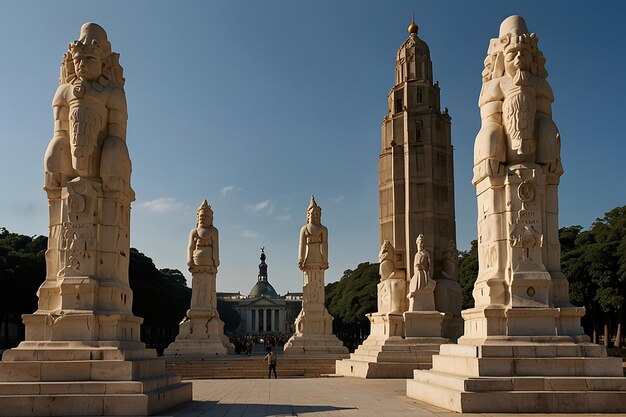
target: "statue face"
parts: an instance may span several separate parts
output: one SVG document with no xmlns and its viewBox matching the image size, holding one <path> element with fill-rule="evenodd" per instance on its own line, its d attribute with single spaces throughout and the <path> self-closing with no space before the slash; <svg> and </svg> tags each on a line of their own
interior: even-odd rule
<svg viewBox="0 0 626 417">
<path fill-rule="evenodd" d="M 213 216 L 206 212 L 202 212 L 198 214 L 198 226 L 203 228 L 208 227 L 212 225 L 213 217 Z"/>
<path fill-rule="evenodd" d="M 102 75 L 103 65 L 103 61 L 97 56 L 93 54 L 87 54 L 79 53 L 74 56 L 73 59 L 75 70 L 77 76 L 84 80 L 92 81 L 98 79 Z"/>
<path fill-rule="evenodd" d="M 529 71 L 532 61 L 532 55 L 529 46 L 525 44 L 517 44 L 517 45 L 506 50 L 504 59 L 505 69 L 506 73 L 510 76 L 514 76 L 517 70 L 524 71 Z"/>
<path fill-rule="evenodd" d="M 318 225 L 321 223 L 321 211 L 319 210 L 311 210 L 308 214 L 308 219 L 310 223 Z"/>
</svg>

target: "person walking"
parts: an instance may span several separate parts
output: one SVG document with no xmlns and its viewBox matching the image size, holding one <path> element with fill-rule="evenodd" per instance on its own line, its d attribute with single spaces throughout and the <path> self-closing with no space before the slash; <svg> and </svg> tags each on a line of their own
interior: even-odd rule
<svg viewBox="0 0 626 417">
<path fill-rule="evenodd" d="M 275 379 L 277 379 L 276 368 L 276 356 L 273 352 L 270 346 L 269 348 L 269 345 L 266 349 L 266 353 L 267 353 L 263 360 L 267 362 L 268 364 L 268 379 L 272 378 L 271 377 L 272 371 L 274 374 Z"/>
</svg>

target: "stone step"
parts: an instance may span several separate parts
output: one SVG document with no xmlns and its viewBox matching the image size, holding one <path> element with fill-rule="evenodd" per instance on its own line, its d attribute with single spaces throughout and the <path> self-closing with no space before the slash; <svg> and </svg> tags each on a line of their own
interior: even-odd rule
<svg viewBox="0 0 626 417">
<path fill-rule="evenodd" d="M 460 391 L 473 392 L 525 391 L 626 391 L 626 378 L 618 377 L 538 377 L 534 376 L 518 377 L 495 377 L 469 378 L 430 370 L 426 372 L 420 371 L 414 371 L 414 380 L 431 385 L 436 385 Z"/>
<path fill-rule="evenodd" d="M 433 371 L 472 377 L 487 376 L 594 376 L 615 377 L 622 376 L 621 358 L 593 357 L 542 357 L 526 358 L 500 357 L 476 358 L 461 356 L 455 356 L 433 355 Z"/>
<path fill-rule="evenodd" d="M 20 384 L 21 394 L 0 394 L 0 416 L 10 416 L 14 417 L 29 416 L 96 416 L 109 415 L 124 416 L 149 415 L 166 410 L 190 400 L 192 387 L 190 383 L 179 383 L 159 388 L 148 392 L 132 393 L 116 393 L 107 391 L 118 389 L 124 385 L 128 388 L 131 384 L 144 385 L 140 383 L 124 383 L 114 382 L 97 384 L 81 383 L 88 386 L 87 390 L 97 389 L 103 385 L 109 385 L 103 393 L 61 393 L 67 390 L 69 383 L 57 384 L 26 383 Z M 40 386 L 45 385 L 49 392 L 38 394 L 31 394 L 27 385 Z M 79 388 L 75 387 L 68 389 L 75 390 Z M 61 388 L 60 392 L 54 388 Z"/>
<path fill-rule="evenodd" d="M 131 361 L 101 360 L 69 361 L 34 361 L 0 362 L 0 382 L 48 382 L 71 381 L 121 381 L 140 380 L 164 374 L 165 368 L 165 361 L 160 358 Z M 73 372 L 67 372 L 70 367 Z"/>
<path fill-rule="evenodd" d="M 575 357 L 601 357 L 606 356 L 606 350 L 604 346 L 590 343 L 573 344 L 575 343 L 552 344 L 511 343 L 504 345 L 484 345 L 476 346 L 472 345 L 446 344 L 441 345 L 440 350 L 440 355 L 445 356 L 455 356 L 478 357 L 486 358 L 493 357 L 523 357 L 530 358 Z"/>
<path fill-rule="evenodd" d="M 407 382 L 407 396 L 414 399 L 460 413 L 607 413 L 626 412 L 626 391 L 588 391 L 583 394 L 579 391 L 515 391 L 465 392 L 445 386 L 429 383 L 410 378 Z"/>
</svg>

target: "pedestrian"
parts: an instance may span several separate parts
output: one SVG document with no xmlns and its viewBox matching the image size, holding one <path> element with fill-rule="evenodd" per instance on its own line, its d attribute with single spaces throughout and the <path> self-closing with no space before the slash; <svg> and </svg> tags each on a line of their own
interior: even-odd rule
<svg viewBox="0 0 626 417">
<path fill-rule="evenodd" d="M 272 371 L 273 371 L 275 379 L 277 379 L 276 368 L 276 356 L 273 352 L 270 346 L 269 348 L 269 345 L 266 349 L 266 353 L 267 353 L 263 360 L 268 362 L 268 379 L 272 378 L 271 377 Z"/>
</svg>

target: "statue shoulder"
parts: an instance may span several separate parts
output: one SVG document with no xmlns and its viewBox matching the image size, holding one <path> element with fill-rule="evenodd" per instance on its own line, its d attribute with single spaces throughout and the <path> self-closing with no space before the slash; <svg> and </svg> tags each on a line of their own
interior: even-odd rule
<svg viewBox="0 0 626 417">
<path fill-rule="evenodd" d="M 127 106 L 125 92 L 122 88 L 118 87 L 110 87 L 109 95 L 107 105 L 110 109 L 114 109 L 119 111 L 126 112 Z"/>
<path fill-rule="evenodd" d="M 479 107 L 491 102 L 498 101 L 503 101 L 504 97 L 501 84 L 505 81 L 501 78 L 495 78 L 490 80 L 483 83 L 479 99 Z"/>
<path fill-rule="evenodd" d="M 68 94 L 71 93 L 73 86 L 68 83 L 60 84 L 55 93 L 52 104 L 53 107 L 68 106 L 69 101 Z"/>
</svg>

